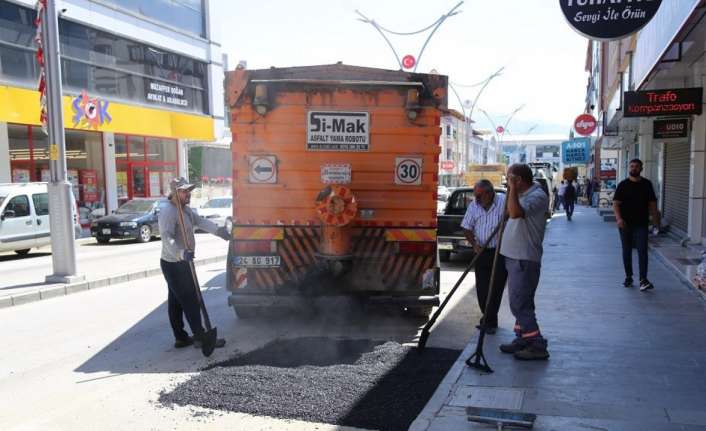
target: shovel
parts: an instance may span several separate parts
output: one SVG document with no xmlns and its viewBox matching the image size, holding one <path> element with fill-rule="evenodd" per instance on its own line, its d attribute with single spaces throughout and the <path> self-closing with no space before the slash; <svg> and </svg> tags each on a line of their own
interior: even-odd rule
<svg viewBox="0 0 706 431">
<path fill-rule="evenodd" d="M 204 319 L 205 327 L 205 331 L 202 336 L 201 345 L 201 349 L 204 356 L 209 357 L 214 351 L 217 339 L 217 328 L 212 326 L 204 303 L 193 260 L 189 262 L 189 266 L 200 307 Z M 174 192 L 177 201 L 178 219 L 180 227 L 185 244 L 186 250 L 193 251 L 193 247 L 189 242 L 184 221 L 183 206 L 178 192 Z"/>
</svg>

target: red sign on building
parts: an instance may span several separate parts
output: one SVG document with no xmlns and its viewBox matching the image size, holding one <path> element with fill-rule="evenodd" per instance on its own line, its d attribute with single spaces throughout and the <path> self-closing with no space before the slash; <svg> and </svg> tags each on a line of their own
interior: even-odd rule
<svg viewBox="0 0 706 431">
<path fill-rule="evenodd" d="M 442 161 L 441 164 L 441 169 L 444 170 L 449 171 L 454 169 L 455 168 L 455 164 L 454 161 Z"/>
<path fill-rule="evenodd" d="M 589 136 L 596 130 L 597 126 L 597 122 L 594 116 L 590 114 L 582 114 L 577 117 L 575 121 L 574 128 L 579 135 L 584 136 Z"/>
<path fill-rule="evenodd" d="M 98 200 L 97 174 L 96 170 L 90 169 L 84 169 L 79 171 L 80 197 L 81 202 L 94 202 Z"/>
<path fill-rule="evenodd" d="M 703 92 L 703 88 L 681 88 L 679 89 L 669 89 L 638 91 L 630 91 L 624 93 L 623 113 L 624 117 L 678 116 L 693 115 L 701 115 L 702 111 Z"/>
</svg>

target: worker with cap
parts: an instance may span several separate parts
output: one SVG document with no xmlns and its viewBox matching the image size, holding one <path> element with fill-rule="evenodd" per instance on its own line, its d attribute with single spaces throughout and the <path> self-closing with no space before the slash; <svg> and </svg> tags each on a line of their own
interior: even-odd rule
<svg viewBox="0 0 706 431">
<path fill-rule="evenodd" d="M 199 299 L 191 272 L 190 264 L 194 257 L 195 242 L 194 231 L 196 227 L 229 241 L 230 237 L 225 227 L 218 227 L 215 223 L 200 216 L 189 205 L 191 192 L 196 186 L 189 183 L 183 176 L 170 181 L 170 194 L 160 207 L 158 219 L 162 245 L 161 268 L 168 287 L 168 315 L 175 338 L 174 348 L 182 348 L 193 344 L 199 348 L 204 330 L 202 325 Z M 188 238 L 184 239 L 180 225 L 178 205 L 182 204 L 184 227 Z M 193 333 L 193 338 L 185 331 L 183 318 L 184 314 Z M 215 347 L 224 347 L 225 339 L 218 339 Z M 193 248 L 188 249 L 187 244 Z"/>
</svg>

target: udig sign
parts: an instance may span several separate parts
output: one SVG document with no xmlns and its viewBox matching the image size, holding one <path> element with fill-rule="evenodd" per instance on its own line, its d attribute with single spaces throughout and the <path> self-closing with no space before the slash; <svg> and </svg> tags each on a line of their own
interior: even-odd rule
<svg viewBox="0 0 706 431">
<path fill-rule="evenodd" d="M 594 116 L 587 114 L 582 114 L 576 118 L 574 128 L 579 135 L 585 136 L 589 136 L 596 130 L 597 126 L 597 122 Z"/>
<path fill-rule="evenodd" d="M 655 16 L 663 0 L 560 0 L 560 5 L 565 18 L 574 29 L 586 37 L 599 40 L 613 40 L 623 38 L 636 32 L 646 25 Z"/>
</svg>

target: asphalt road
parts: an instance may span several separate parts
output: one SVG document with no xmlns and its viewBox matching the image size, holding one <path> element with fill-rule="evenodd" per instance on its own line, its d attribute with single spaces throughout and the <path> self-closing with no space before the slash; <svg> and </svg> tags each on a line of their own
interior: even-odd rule
<svg viewBox="0 0 706 431">
<path fill-rule="evenodd" d="M 87 279 L 92 280 L 158 267 L 161 251 L 161 243 L 158 238 L 143 244 L 130 240 L 113 240 L 105 245 L 98 244 L 94 239 L 90 238 L 77 241 L 76 251 L 78 271 L 85 275 Z M 0 254 L 0 296 L 11 293 L 15 294 L 42 287 L 46 276 L 52 274 L 52 265 L 51 246 L 34 249 L 26 256 L 19 256 L 13 252 Z M 225 255 L 227 251 L 227 243 L 220 238 L 204 233 L 196 234 L 196 258 L 205 258 Z"/>
<path fill-rule="evenodd" d="M 5 329 L 0 334 L 0 344 L 4 346 L 0 366 L 0 397 L 3 401 L 0 416 L 0 429 L 168 429 L 337 430 L 347 428 L 192 407 L 162 406 L 158 397 L 206 366 L 258 349 L 275 340 L 314 337 L 360 339 L 414 344 L 419 323 L 398 317 L 382 316 L 351 320 L 336 312 L 314 320 L 299 319 L 295 316 L 271 321 L 237 319 L 226 303 L 223 263 L 204 266 L 198 269 L 211 319 L 227 342 L 226 348 L 215 351 L 211 358 L 204 358 L 196 348 L 174 349 L 166 311 L 166 286 L 160 276 L 0 310 L 0 317 Z M 478 315 L 471 277 L 459 291 L 433 332 L 428 346 L 461 350 L 471 338 Z M 463 263 L 453 263 L 442 272 L 442 293 L 447 292 L 463 268 Z"/>
</svg>

